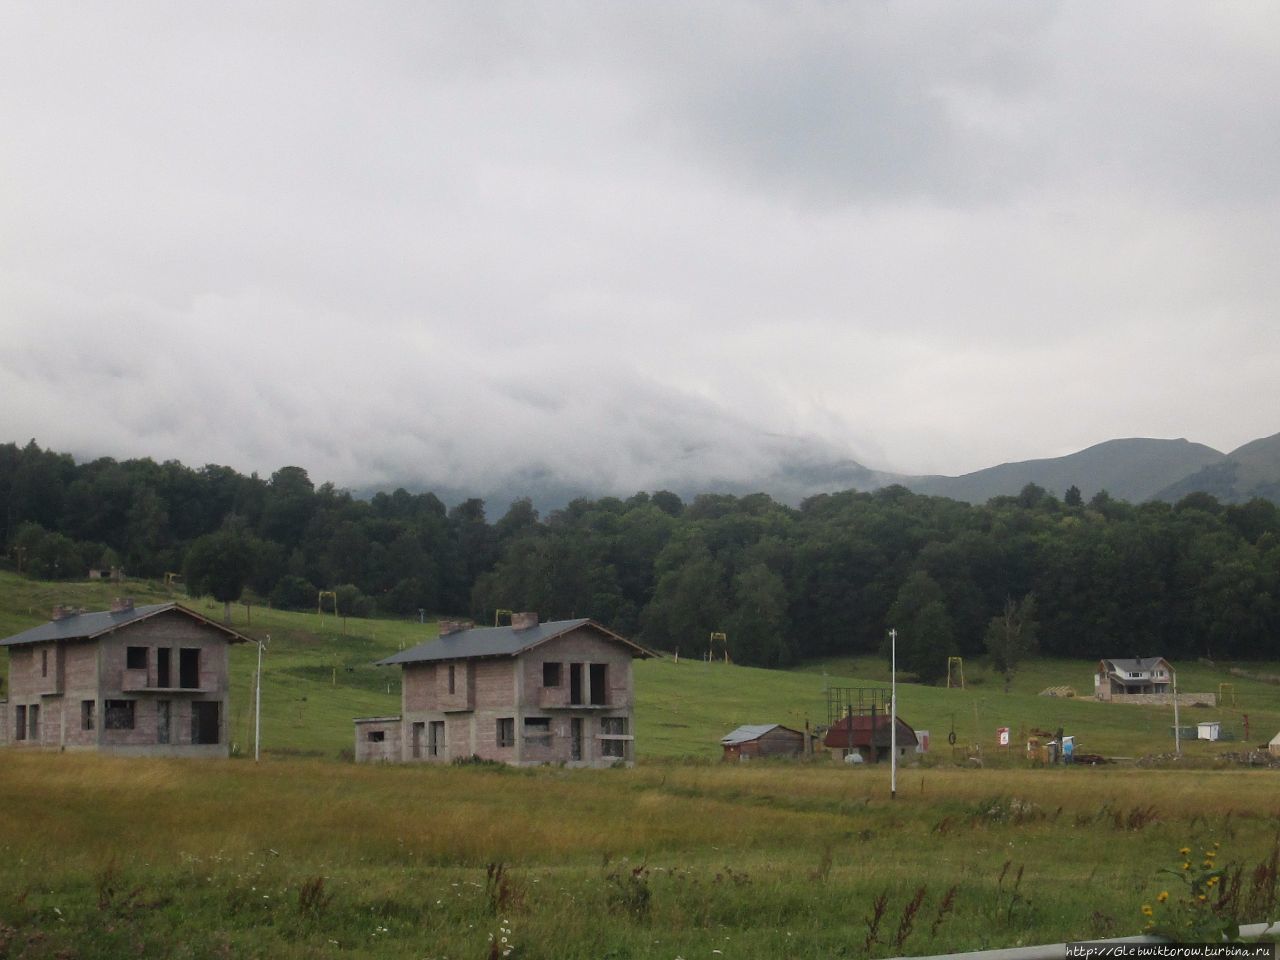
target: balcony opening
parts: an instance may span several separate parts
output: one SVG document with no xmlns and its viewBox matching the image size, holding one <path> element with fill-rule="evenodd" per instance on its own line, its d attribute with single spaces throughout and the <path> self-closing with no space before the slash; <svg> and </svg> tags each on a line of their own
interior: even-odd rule
<svg viewBox="0 0 1280 960">
<path fill-rule="evenodd" d="M 582 663 L 570 663 L 570 704 L 580 704 L 584 702 L 582 696 Z"/>
<path fill-rule="evenodd" d="M 171 686 L 170 670 L 171 650 L 166 647 L 157 648 L 157 686 L 161 688 L 167 688 Z"/>
<path fill-rule="evenodd" d="M 600 664 L 592 663 L 590 667 L 590 704 L 595 705 L 607 705 L 608 701 L 607 694 L 607 664 Z"/>
<path fill-rule="evenodd" d="M 179 652 L 179 686 L 184 689 L 199 689 L 200 650 L 196 648 L 181 648 Z"/>
</svg>

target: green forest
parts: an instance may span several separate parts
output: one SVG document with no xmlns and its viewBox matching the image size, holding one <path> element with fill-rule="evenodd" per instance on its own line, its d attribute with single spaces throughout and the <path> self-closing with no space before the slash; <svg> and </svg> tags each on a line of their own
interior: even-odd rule
<svg viewBox="0 0 1280 960">
<path fill-rule="evenodd" d="M 182 574 L 191 593 L 297 609 L 315 609 L 319 590 L 333 590 L 341 611 L 363 616 L 466 615 L 490 623 L 498 610 L 534 610 L 545 619 L 590 617 L 655 648 L 700 657 L 713 630 L 726 632 L 729 654 L 737 663 L 779 666 L 819 657 L 874 652 L 883 648 L 888 625 L 897 627 L 899 666 L 928 682 L 945 670 L 945 654 L 995 654 L 1010 665 L 1030 650 L 1068 657 L 1137 656 L 1280 659 L 1280 510 L 1266 499 L 1228 506 L 1196 492 L 1177 502 L 1126 503 L 1101 493 L 1086 502 L 1073 487 L 1061 500 L 1035 485 L 979 506 L 911 493 L 902 487 L 814 496 L 793 509 L 763 494 L 681 497 L 665 491 L 578 501 L 541 517 L 527 499 L 494 510 L 477 498 L 448 507 L 432 493 L 389 492 L 361 500 L 327 482 L 317 486 L 302 467 L 284 466 L 265 479 L 223 466 L 103 458 L 79 464 L 68 454 L 42 449 L 34 442 L 0 445 L 0 535 L 10 567 L 44 579 L 82 579 L 91 568 L 123 567 L 132 578 Z"/>
</svg>

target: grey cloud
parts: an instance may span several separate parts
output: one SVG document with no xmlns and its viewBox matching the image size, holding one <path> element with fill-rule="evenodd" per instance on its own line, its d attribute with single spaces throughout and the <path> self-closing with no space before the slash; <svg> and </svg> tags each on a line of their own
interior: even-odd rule
<svg viewBox="0 0 1280 960">
<path fill-rule="evenodd" d="M 958 472 L 1128 435 L 1188 436 L 1221 448 L 1275 432 L 1276 182 L 1269 172 L 1278 128 L 1276 13 L 1253 6 L 1051 4 L 797 5 L 220 5 L 188 9 L 162 4 L 82 8 L 73 19 L 48 6 L 6 11 L 0 43 L 11 81 L 0 92 L 8 133 L 0 149 L 0 440 L 29 438 L 76 453 L 168 457 L 268 471 L 290 461 L 346 485 L 398 482 L 490 488 L 504 476 L 622 492 L 653 485 L 736 483 L 851 460 L 913 472 Z"/>
</svg>

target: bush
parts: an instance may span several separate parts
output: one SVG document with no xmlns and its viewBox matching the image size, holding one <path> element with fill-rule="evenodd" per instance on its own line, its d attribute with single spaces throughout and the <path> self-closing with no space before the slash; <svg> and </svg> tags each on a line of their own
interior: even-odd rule
<svg viewBox="0 0 1280 960">
<path fill-rule="evenodd" d="M 277 609 L 294 610 L 310 610 L 316 605 L 318 592 L 316 587 L 304 578 L 294 575 L 286 575 L 277 582 L 270 596 L 272 606 Z"/>
</svg>

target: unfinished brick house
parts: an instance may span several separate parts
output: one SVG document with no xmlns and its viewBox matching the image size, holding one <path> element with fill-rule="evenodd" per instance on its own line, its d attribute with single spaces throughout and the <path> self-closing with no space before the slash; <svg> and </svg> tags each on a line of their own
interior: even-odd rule
<svg viewBox="0 0 1280 960">
<path fill-rule="evenodd" d="M 587 618 L 540 623 L 535 613 L 520 613 L 506 627 L 476 628 L 467 623 L 441 622 L 440 637 L 378 662 L 403 667 L 401 716 L 356 719 L 356 761 L 442 762 L 472 757 L 521 765 L 559 763 L 571 766 L 604 766 L 634 762 L 632 658 L 653 656 L 650 652 Z"/>
<path fill-rule="evenodd" d="M 9 700 L 1 703 L 6 723 L 0 726 L 0 740 L 18 748 L 54 750 L 94 750 L 124 754 L 208 757 L 228 757 L 227 717 L 229 704 L 228 653 L 230 643 L 251 642 L 248 638 L 175 603 L 134 607 L 132 600 L 120 600 L 109 611 L 87 612 L 55 607 L 52 621 L 0 641 L 9 653 Z"/>
</svg>

